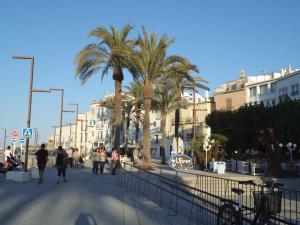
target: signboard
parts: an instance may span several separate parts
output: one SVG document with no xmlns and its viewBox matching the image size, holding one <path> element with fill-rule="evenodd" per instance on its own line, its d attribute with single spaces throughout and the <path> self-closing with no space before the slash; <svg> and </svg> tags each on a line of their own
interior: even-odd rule
<svg viewBox="0 0 300 225">
<path fill-rule="evenodd" d="M 16 131 L 14 131 L 10 134 L 14 137 L 20 136 L 18 135 L 20 134 Z"/>
<path fill-rule="evenodd" d="M 32 138 L 33 129 L 31 128 L 22 128 L 22 134 L 23 138 Z"/>
<path fill-rule="evenodd" d="M 14 143 L 18 141 L 18 138 L 16 137 L 12 137 L 12 142 L 14 142 Z"/>
<path fill-rule="evenodd" d="M 20 144 L 24 144 L 25 140 L 24 138 L 20 138 L 19 142 Z"/>
<path fill-rule="evenodd" d="M 181 154 L 174 154 L 169 160 L 169 164 L 173 169 L 178 170 L 186 170 L 192 167 L 193 163 L 191 158 L 187 155 L 183 154 L 179 153 Z"/>
</svg>

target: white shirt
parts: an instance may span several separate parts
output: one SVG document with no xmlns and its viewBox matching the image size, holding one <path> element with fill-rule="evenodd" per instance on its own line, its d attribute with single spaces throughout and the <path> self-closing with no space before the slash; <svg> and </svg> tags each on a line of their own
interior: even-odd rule
<svg viewBox="0 0 300 225">
<path fill-rule="evenodd" d="M 5 158 L 6 161 L 8 156 L 9 158 L 11 153 L 12 155 L 12 151 L 10 149 L 6 149 L 4 152 Z"/>
<path fill-rule="evenodd" d="M 70 149 L 67 151 L 68 157 L 68 158 L 72 158 L 73 153 L 72 149 Z"/>
</svg>

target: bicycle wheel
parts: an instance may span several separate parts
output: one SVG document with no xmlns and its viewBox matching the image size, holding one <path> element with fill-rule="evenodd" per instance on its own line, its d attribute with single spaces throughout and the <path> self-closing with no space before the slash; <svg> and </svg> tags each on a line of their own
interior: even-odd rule
<svg viewBox="0 0 300 225">
<path fill-rule="evenodd" d="M 229 203 L 225 203 L 219 210 L 217 216 L 217 225 L 240 225 L 239 217 L 238 213 L 234 207 L 230 204 Z"/>
<path fill-rule="evenodd" d="M 256 224 L 261 225 L 274 225 L 269 218 L 262 216 L 260 216 L 258 220 L 258 223 Z"/>
</svg>

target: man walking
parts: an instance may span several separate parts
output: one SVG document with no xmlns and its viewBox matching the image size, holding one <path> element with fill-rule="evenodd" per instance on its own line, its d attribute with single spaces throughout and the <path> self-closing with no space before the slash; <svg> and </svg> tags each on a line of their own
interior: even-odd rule
<svg viewBox="0 0 300 225">
<path fill-rule="evenodd" d="M 37 163 L 39 171 L 39 177 L 38 184 L 41 184 L 43 181 L 43 176 L 47 161 L 48 161 L 48 152 L 45 148 L 45 144 L 41 144 L 41 146 L 39 150 L 35 153 L 37 161 Z"/>
<path fill-rule="evenodd" d="M 73 148 L 72 147 L 67 150 L 68 158 L 68 163 L 71 169 L 73 166 Z"/>
<path fill-rule="evenodd" d="M 112 175 L 115 175 L 116 173 L 117 161 L 118 163 L 119 157 L 118 152 L 116 148 L 115 148 L 112 153 L 111 159 Z"/>
<path fill-rule="evenodd" d="M 79 166 L 80 153 L 79 152 L 77 148 L 76 147 L 74 154 L 73 152 L 73 157 L 75 165 L 75 168 L 78 168 Z"/>
</svg>

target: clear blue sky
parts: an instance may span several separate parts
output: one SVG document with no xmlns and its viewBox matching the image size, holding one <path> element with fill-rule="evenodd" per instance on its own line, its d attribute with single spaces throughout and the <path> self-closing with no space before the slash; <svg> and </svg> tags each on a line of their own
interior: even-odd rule
<svg viewBox="0 0 300 225">
<path fill-rule="evenodd" d="M 88 0 L 83 1 L 65 0 L 3 0 L 0 4 L 0 75 L 1 79 L 0 98 L 1 102 L 0 119 L 0 127 L 9 128 L 9 135 L 12 130 L 19 130 L 26 126 L 30 62 L 25 60 L 13 60 L 12 55 L 33 55 L 35 59 L 34 89 L 65 88 L 65 102 L 80 102 L 80 111 L 84 112 L 88 110 L 91 100 L 102 98 L 105 91 L 113 92 L 113 83 L 110 76 L 104 78 L 102 83 L 99 75 L 94 76 L 85 86 L 81 86 L 79 80 L 74 80 L 74 57 L 85 45 L 93 41 L 86 38 L 88 32 L 97 26 L 109 27 L 111 25 L 121 29 L 128 22 L 136 26 L 132 36 L 140 32 L 141 25 L 145 26 L 149 32 L 157 31 L 161 35 L 167 33 L 171 37 L 176 35 L 176 41 L 170 50 L 170 54 L 179 54 L 188 58 L 200 68 L 200 75 L 210 82 L 209 86 L 212 90 L 222 83 L 237 78 L 242 67 L 248 75 L 254 75 L 264 71 L 277 71 L 291 63 L 294 68 L 300 68 L 299 54 L 300 50 L 299 16 L 300 1 L 294 0 L 208 0 L 204 1 L 196 0 L 154 0 L 150 1 L 134 0 L 110 1 Z M 50 126 L 59 123 L 59 112 L 60 100 L 59 93 L 48 94 L 34 93 L 33 99 L 31 127 L 37 127 L 43 141 L 54 131 Z M 71 122 L 74 118 L 73 114 L 69 115 L 65 114 L 63 122 Z M 3 131 L 1 131 L 0 140 L 3 141 Z M 129 77 L 125 79 L 124 84 L 130 81 Z"/>
</svg>

